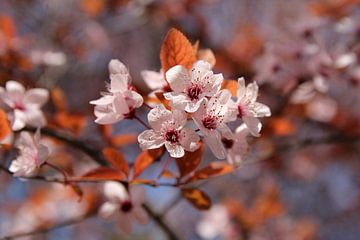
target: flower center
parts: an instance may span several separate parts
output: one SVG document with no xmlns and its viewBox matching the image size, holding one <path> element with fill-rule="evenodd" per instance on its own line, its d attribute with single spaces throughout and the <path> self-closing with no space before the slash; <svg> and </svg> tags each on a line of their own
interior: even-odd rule
<svg viewBox="0 0 360 240">
<path fill-rule="evenodd" d="M 133 205 L 130 201 L 126 201 L 122 203 L 121 206 L 121 211 L 125 213 L 130 212 L 132 210 L 133 206 Z"/>
<path fill-rule="evenodd" d="M 240 104 L 238 106 L 238 116 L 241 118 L 245 116 L 246 115 L 246 111 L 244 106 Z"/>
<path fill-rule="evenodd" d="M 222 138 L 221 140 L 225 147 L 226 148 L 228 149 L 232 147 L 234 143 L 234 141 L 230 139 Z"/>
<path fill-rule="evenodd" d="M 173 130 L 168 130 L 165 134 L 164 136 L 165 140 L 170 142 L 173 143 L 177 143 L 179 139 L 179 132 L 175 130 L 171 129 Z"/>
<path fill-rule="evenodd" d="M 206 116 L 202 119 L 203 126 L 208 129 L 211 129 L 212 130 L 217 128 L 217 121 L 215 117 L 213 116 L 208 116 L 210 115 Z"/>
<path fill-rule="evenodd" d="M 25 107 L 23 103 L 19 102 L 15 102 L 14 106 L 14 110 L 15 109 L 23 111 L 25 110 Z"/>
<path fill-rule="evenodd" d="M 201 95 L 202 89 L 199 85 L 195 84 L 194 84 L 192 85 L 187 89 L 187 93 L 188 97 L 192 100 L 198 100 L 200 93 Z"/>
</svg>

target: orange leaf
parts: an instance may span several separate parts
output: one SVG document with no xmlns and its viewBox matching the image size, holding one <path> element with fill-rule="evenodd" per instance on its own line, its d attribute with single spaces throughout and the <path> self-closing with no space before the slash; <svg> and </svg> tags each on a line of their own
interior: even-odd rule
<svg viewBox="0 0 360 240">
<path fill-rule="evenodd" d="M 125 178 L 123 174 L 117 170 L 107 167 L 99 167 L 97 168 L 92 170 L 88 172 L 79 178 L 82 180 L 94 181 L 99 180 L 119 180 L 117 181 L 125 180 Z"/>
<path fill-rule="evenodd" d="M 100 14 L 104 9 L 105 5 L 103 4 L 106 3 L 102 0 L 82 0 L 81 2 L 81 6 L 84 11 L 89 15 L 92 16 L 96 16 L 100 15 Z"/>
<path fill-rule="evenodd" d="M 129 174 L 129 166 L 123 155 L 115 149 L 110 147 L 108 147 L 103 149 L 103 153 L 105 157 L 108 161 L 114 168 L 119 170 L 122 171 L 127 177 Z"/>
<path fill-rule="evenodd" d="M 234 170 L 234 167 L 231 165 L 224 162 L 216 161 L 218 162 L 213 162 L 211 163 L 207 166 L 195 172 L 193 176 L 185 182 L 188 182 L 186 183 L 192 182 L 197 180 L 206 179 L 210 177 L 220 176 L 231 172 Z"/>
<path fill-rule="evenodd" d="M 204 145 L 202 142 L 199 148 L 199 149 L 193 152 L 186 152 L 186 153 L 183 158 L 176 159 L 176 163 L 180 173 L 180 178 L 185 176 L 195 170 L 199 165 L 201 161 L 202 156 L 204 151 Z"/>
<path fill-rule="evenodd" d="M 134 162 L 133 169 L 133 179 L 140 175 L 144 170 L 148 167 L 158 158 L 163 154 L 163 148 L 161 148 L 157 149 L 147 150 L 140 153 L 137 158 Z"/>
<path fill-rule="evenodd" d="M 15 25 L 13 20 L 10 16 L 4 15 L 0 15 L 0 30 L 4 35 L 5 37 L 7 42 L 10 43 L 11 40 L 15 37 L 16 31 Z"/>
<path fill-rule="evenodd" d="M 161 48 L 160 57 L 162 68 L 165 74 L 168 69 L 174 66 L 178 65 L 182 65 L 189 69 L 190 69 L 192 65 L 196 60 L 196 53 L 193 47 L 189 41 L 179 30 L 174 28 L 170 29 L 165 38 Z"/>
<path fill-rule="evenodd" d="M 1 109 L 0 110 L 0 141 L 7 137 L 11 132 L 11 127 L 10 129 L 9 121 L 8 121 L 6 113 Z"/>
<path fill-rule="evenodd" d="M 134 134 L 121 134 L 123 135 L 118 135 L 112 138 L 111 141 L 113 145 L 117 146 L 121 146 L 131 144 L 136 142 L 137 140 L 137 136 Z"/>
<path fill-rule="evenodd" d="M 62 111 L 64 112 L 58 112 L 55 116 L 55 121 L 58 125 L 60 127 L 64 129 L 69 130 L 76 135 L 80 134 L 80 133 L 85 126 L 86 122 L 86 120 L 85 116 L 78 114 L 72 114 Z"/>
<path fill-rule="evenodd" d="M 67 103 L 65 99 L 66 99 L 64 92 L 59 88 L 57 87 L 51 90 L 51 99 L 57 111 L 66 111 L 67 109 Z"/>
<path fill-rule="evenodd" d="M 287 136 L 295 134 L 296 128 L 292 122 L 288 119 L 287 118 L 283 118 L 277 117 L 279 118 L 272 118 L 269 124 L 271 129 L 273 130 L 273 133 L 279 136 Z"/>
<path fill-rule="evenodd" d="M 132 180 L 131 183 L 132 184 L 134 185 L 139 184 L 144 184 L 152 186 L 156 186 L 156 181 L 148 179 L 134 179 L 136 180 Z"/>
<path fill-rule="evenodd" d="M 222 87 L 222 89 L 228 89 L 231 93 L 233 96 L 237 96 L 237 81 L 233 80 L 223 80 Z"/>
<path fill-rule="evenodd" d="M 204 192 L 198 189 L 182 189 L 182 194 L 192 205 L 200 210 L 206 210 L 210 208 L 211 206 L 211 200 L 208 195 Z"/>
</svg>

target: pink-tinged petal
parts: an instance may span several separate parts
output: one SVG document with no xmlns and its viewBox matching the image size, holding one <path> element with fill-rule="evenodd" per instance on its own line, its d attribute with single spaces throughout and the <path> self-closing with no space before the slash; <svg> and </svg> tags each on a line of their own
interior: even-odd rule
<svg viewBox="0 0 360 240">
<path fill-rule="evenodd" d="M 260 135 L 261 128 L 262 126 L 260 122 L 256 117 L 249 116 L 245 116 L 242 118 L 247 127 L 248 127 L 249 131 L 253 136 L 257 137 L 261 136 Z"/>
<path fill-rule="evenodd" d="M 142 71 L 141 70 L 141 75 L 144 81 L 148 87 L 152 90 L 161 89 L 166 83 L 162 72 L 158 72 L 146 70 Z"/>
<path fill-rule="evenodd" d="M 223 81 L 223 75 L 221 74 L 216 74 L 212 75 L 212 80 L 207 88 L 206 96 L 211 97 L 219 91 L 221 87 L 221 85 Z"/>
<path fill-rule="evenodd" d="M 173 91 L 179 93 L 183 91 L 187 85 L 189 81 L 186 69 L 182 66 L 180 64 L 169 69 L 166 73 L 166 79 L 170 86 Z"/>
<path fill-rule="evenodd" d="M 160 131 L 161 128 L 163 123 L 164 122 L 172 119 L 172 113 L 163 106 L 165 105 L 160 104 L 158 105 L 156 105 L 153 109 L 149 111 L 147 118 L 150 125 L 155 131 Z"/>
<path fill-rule="evenodd" d="M 108 69 L 110 74 L 127 74 L 129 73 L 127 68 L 126 67 L 122 62 L 117 59 L 113 59 L 109 62 L 108 67 Z"/>
<path fill-rule="evenodd" d="M 171 157 L 176 158 L 180 158 L 184 156 L 185 152 L 183 147 L 179 145 L 175 144 L 172 144 L 168 142 L 165 142 L 165 146 Z"/>
<path fill-rule="evenodd" d="M 25 89 L 22 84 L 19 83 L 15 81 L 9 81 L 7 82 L 6 83 L 6 87 L 5 87 L 7 92 L 10 94 L 17 93 L 23 94 L 25 91 Z"/>
<path fill-rule="evenodd" d="M 11 122 L 12 130 L 15 131 L 21 130 L 21 129 L 25 127 L 26 123 L 26 116 L 24 112 L 23 111 L 15 110 L 12 116 L 11 117 Z"/>
<path fill-rule="evenodd" d="M 242 77 L 238 79 L 237 90 L 237 98 L 240 100 L 244 98 L 246 93 L 245 79 Z"/>
<path fill-rule="evenodd" d="M 143 97 L 138 93 L 137 92 L 128 90 L 123 93 L 124 96 L 126 101 L 130 108 L 138 108 L 142 106 L 143 102 Z"/>
<path fill-rule="evenodd" d="M 164 138 L 162 137 L 153 130 L 145 130 L 145 131 L 141 133 L 138 137 L 138 139 L 139 145 L 142 150 L 153 149 L 155 149 L 161 147 L 165 142 Z"/>
<path fill-rule="evenodd" d="M 127 234 L 131 234 L 132 230 L 132 219 L 129 214 L 119 214 L 118 226 L 123 233 Z"/>
<path fill-rule="evenodd" d="M 194 151 L 198 149 L 200 145 L 199 144 L 200 138 L 193 129 L 185 128 L 183 128 L 180 133 L 180 141 L 179 141 L 182 147 L 187 151 L 193 152 Z"/>
<path fill-rule="evenodd" d="M 15 144 L 15 146 L 21 150 L 23 150 L 27 148 L 34 149 L 36 149 L 36 145 L 33 138 L 29 132 L 23 131 L 20 133 L 20 137 L 17 140 Z"/>
<path fill-rule="evenodd" d="M 201 99 L 198 101 L 190 101 L 185 105 L 185 109 L 184 110 L 190 113 L 196 112 L 199 108 L 204 99 L 203 97 L 202 99 Z"/>
<path fill-rule="evenodd" d="M 246 88 L 246 92 L 245 96 L 246 100 L 248 100 L 252 103 L 254 103 L 256 101 L 258 94 L 258 86 L 256 82 L 254 82 L 249 84 L 248 84 Z"/>
<path fill-rule="evenodd" d="M 32 105 L 36 105 L 39 107 L 43 106 L 48 100 L 49 96 L 49 91 L 46 89 L 39 88 L 36 88 L 28 90 L 25 94 L 24 101 L 24 103 L 27 105 L 31 104 Z"/>
<path fill-rule="evenodd" d="M 34 127 L 42 127 L 46 125 L 46 120 L 44 115 L 40 109 L 35 108 L 33 109 L 27 109 L 25 113 L 26 117 L 26 124 L 27 124 Z"/>
<path fill-rule="evenodd" d="M 271 112 L 269 107 L 261 103 L 255 102 L 252 107 L 253 107 L 253 110 L 255 114 L 253 115 L 256 117 L 269 117 L 271 116 Z"/>
<path fill-rule="evenodd" d="M 111 75 L 110 76 L 110 87 L 109 91 L 113 93 L 122 92 L 126 91 L 128 89 L 129 79 L 129 75 L 127 74 L 113 74 Z"/>
<path fill-rule="evenodd" d="M 144 203 L 145 199 L 145 191 L 144 187 L 137 185 L 131 185 L 129 188 L 129 193 L 131 198 L 131 202 L 132 202 L 134 206 L 140 206 Z"/>
<path fill-rule="evenodd" d="M 201 68 L 205 69 L 209 71 L 211 70 L 211 66 L 210 63 L 207 62 L 202 60 L 198 60 L 200 61 L 196 61 L 193 65 L 193 68 Z"/>
<path fill-rule="evenodd" d="M 109 219 L 113 218 L 118 214 L 119 210 L 119 204 L 111 202 L 104 202 L 106 203 L 102 204 L 100 208 L 98 213 L 101 217 L 105 219 Z"/>
<path fill-rule="evenodd" d="M 174 111 L 173 109 L 172 115 L 173 121 L 175 124 L 175 128 L 179 128 L 184 126 L 187 122 L 187 115 L 184 111 L 175 109 Z"/>
<path fill-rule="evenodd" d="M 116 95 L 112 104 L 113 104 L 113 108 L 115 113 L 121 115 L 123 115 L 129 113 L 129 107 L 126 101 L 124 96 L 121 94 L 117 94 L 119 95 Z"/>
<path fill-rule="evenodd" d="M 231 94 L 228 90 L 224 89 L 220 91 L 210 99 L 208 105 L 211 111 L 213 111 L 216 115 L 220 116 L 220 115 L 224 116 L 227 114 L 228 110 L 228 106 L 230 98 L 231 98 Z"/>
<path fill-rule="evenodd" d="M 186 95 L 182 93 L 169 92 L 163 94 L 165 99 L 169 100 L 170 102 L 171 107 L 175 109 L 179 109 L 184 110 L 186 106 L 190 101 Z"/>
<path fill-rule="evenodd" d="M 129 199 L 129 195 L 124 185 L 118 182 L 112 181 L 108 181 L 106 182 L 105 182 L 103 190 L 106 197 L 108 199 L 112 202 L 114 202 L 125 201 Z"/>
<path fill-rule="evenodd" d="M 216 132 L 218 131 L 213 131 L 212 134 L 208 135 L 204 137 L 205 142 L 210 148 L 215 157 L 219 159 L 225 159 L 226 157 L 226 150 L 222 143 L 220 133 Z"/>
<path fill-rule="evenodd" d="M 40 144 L 38 147 L 38 156 L 36 164 L 38 168 L 39 167 L 44 163 L 45 163 L 48 158 L 49 154 L 49 148 L 44 145 Z"/>
<path fill-rule="evenodd" d="M 149 221 L 149 216 L 145 210 L 144 211 L 143 207 L 139 206 L 137 207 L 135 207 L 132 212 L 133 217 L 134 217 L 137 222 L 144 225 L 148 223 Z"/>
<path fill-rule="evenodd" d="M 35 176 L 38 170 L 35 165 L 31 164 L 32 159 L 26 156 L 19 156 L 18 158 L 12 161 L 10 167 L 9 166 L 9 171 L 13 173 L 13 176 L 18 177 L 30 177 Z"/>
<path fill-rule="evenodd" d="M 227 139 L 232 139 L 234 136 L 232 132 L 229 127 L 225 124 L 221 124 L 218 126 L 218 130 L 220 131 L 222 137 L 226 138 Z"/>
<path fill-rule="evenodd" d="M 98 118 L 94 121 L 98 124 L 105 124 L 103 125 L 109 124 L 113 124 L 125 118 L 123 117 L 125 116 L 119 115 L 115 114 L 117 113 L 111 112 L 107 113 L 99 112 L 96 111 L 96 107 L 94 113 L 96 114 L 94 115 Z"/>
<path fill-rule="evenodd" d="M 225 122 L 231 122 L 236 120 L 238 116 L 239 113 L 238 106 L 232 99 L 230 99 L 227 105 L 228 106 L 227 111 L 225 114 L 224 121 Z"/>
<path fill-rule="evenodd" d="M 96 100 L 94 100 L 90 101 L 90 104 L 95 105 L 107 105 L 111 104 L 114 100 L 114 96 L 112 95 L 106 95 Z"/>
<path fill-rule="evenodd" d="M 297 104 L 306 103 L 310 101 L 315 95 L 316 94 L 315 87 L 313 82 L 305 82 L 297 87 L 297 88 L 293 93 L 290 99 L 291 102 Z"/>
</svg>

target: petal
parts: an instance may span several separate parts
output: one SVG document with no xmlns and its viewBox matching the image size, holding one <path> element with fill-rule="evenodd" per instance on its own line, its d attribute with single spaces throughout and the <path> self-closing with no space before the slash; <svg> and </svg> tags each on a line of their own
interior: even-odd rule
<svg viewBox="0 0 360 240">
<path fill-rule="evenodd" d="M 175 158 L 179 158 L 183 157 L 185 153 L 184 148 L 180 145 L 174 144 L 168 143 L 170 142 L 165 142 L 165 146 L 171 157 Z"/>
<path fill-rule="evenodd" d="M 193 65 L 193 68 L 202 68 L 207 70 L 211 70 L 211 66 L 210 63 L 207 62 L 202 60 L 198 60 L 200 61 L 196 61 Z"/>
<path fill-rule="evenodd" d="M 184 111 L 175 109 L 174 111 L 173 109 L 172 116 L 173 122 L 174 122 L 176 126 L 175 127 L 175 128 L 179 128 L 184 126 L 187 122 L 187 115 Z"/>
<path fill-rule="evenodd" d="M 172 113 L 164 107 L 165 106 L 161 104 L 157 104 L 153 109 L 149 111 L 147 118 L 150 125 L 154 130 L 158 131 L 161 129 L 163 122 L 167 121 L 172 119 Z"/>
<path fill-rule="evenodd" d="M 225 159 L 226 157 L 226 152 L 225 148 L 222 143 L 220 134 L 216 131 L 212 131 L 212 134 L 208 135 L 204 137 L 204 140 L 206 143 L 210 148 L 215 157 L 219 159 Z"/>
<path fill-rule="evenodd" d="M 163 73 L 155 72 L 156 71 L 143 70 L 145 71 L 141 71 L 141 75 L 144 81 L 148 87 L 152 90 L 161 89 L 166 82 L 165 81 L 163 75 Z"/>
<path fill-rule="evenodd" d="M 207 91 L 206 96 L 211 97 L 219 91 L 221 87 L 221 85 L 223 81 L 223 75 L 221 74 L 215 74 L 211 76 L 212 80 L 209 85 L 210 86 L 206 86 Z"/>
<path fill-rule="evenodd" d="M 27 124 L 34 127 L 42 127 L 46 125 L 46 121 L 45 117 L 40 109 L 35 108 L 33 109 L 27 109 L 25 112 L 26 120 L 26 124 Z"/>
<path fill-rule="evenodd" d="M 247 127 L 248 127 L 249 131 L 253 136 L 258 137 L 261 135 L 259 134 L 262 126 L 260 122 L 256 117 L 249 116 L 245 116 L 242 118 Z"/>
<path fill-rule="evenodd" d="M 24 112 L 23 111 L 15 110 L 14 113 L 11 118 L 12 128 L 13 131 L 17 131 L 20 130 L 25 127 L 26 123 L 26 116 Z"/>
<path fill-rule="evenodd" d="M 37 160 L 38 160 L 36 164 L 38 166 L 36 167 L 40 167 L 43 163 L 45 163 L 49 155 L 49 151 L 48 147 L 47 147 L 44 145 L 40 144 L 38 148 L 38 156 Z"/>
<path fill-rule="evenodd" d="M 127 74 L 129 73 L 127 68 L 126 67 L 122 62 L 117 59 L 113 59 L 109 62 L 108 67 L 108 69 L 110 74 Z"/>
<path fill-rule="evenodd" d="M 140 206 L 139 207 L 135 207 L 132 212 L 133 217 L 137 220 L 136 221 L 143 225 L 148 223 L 149 221 L 149 216 L 145 210 Z"/>
<path fill-rule="evenodd" d="M 225 124 L 221 124 L 218 126 L 218 130 L 221 132 L 221 136 L 227 139 L 232 139 L 234 137 L 232 132 L 229 127 Z"/>
<path fill-rule="evenodd" d="M 257 117 L 269 117 L 271 116 L 271 112 L 269 107 L 261 103 L 255 102 L 253 105 L 253 110 L 255 114 L 254 116 Z"/>
<path fill-rule="evenodd" d="M 141 149 L 144 150 L 151 149 L 155 149 L 161 147 L 165 142 L 165 140 L 158 134 L 153 130 L 145 130 L 145 131 L 141 133 L 138 137 L 138 141 Z"/>
<path fill-rule="evenodd" d="M 106 95 L 96 100 L 94 100 L 90 101 L 90 104 L 97 105 L 107 105 L 111 104 L 114 100 L 114 96 L 112 95 Z"/>
<path fill-rule="evenodd" d="M 189 101 L 188 97 L 185 94 L 181 93 L 169 92 L 163 94 L 165 99 L 170 100 L 170 104 L 172 108 L 183 110 L 185 110 L 185 108 L 187 104 Z"/>
<path fill-rule="evenodd" d="M 24 102 L 26 105 L 31 104 L 36 105 L 39 107 L 43 106 L 48 100 L 49 96 L 49 91 L 46 89 L 39 88 L 35 88 L 29 90 L 25 93 Z"/>
<path fill-rule="evenodd" d="M 114 93 L 119 92 L 123 92 L 127 90 L 128 89 L 129 79 L 129 75 L 127 74 L 113 74 L 111 75 L 110 76 L 110 92 Z"/>
<path fill-rule="evenodd" d="M 123 94 L 128 105 L 130 109 L 137 108 L 141 107 L 143 103 L 143 97 L 138 93 L 134 91 L 128 90 L 123 93 Z"/>
<path fill-rule="evenodd" d="M 97 112 L 95 108 L 95 116 L 97 116 L 97 119 L 95 121 L 96 123 L 105 125 L 108 124 L 113 124 L 123 119 L 125 118 L 121 115 L 117 115 L 116 113 L 112 112 L 107 113 L 105 114 L 102 112 Z"/>
<path fill-rule="evenodd" d="M 182 147 L 187 151 L 193 152 L 199 148 L 199 144 L 200 138 L 193 129 L 185 128 L 183 128 L 180 133 L 181 134 L 180 141 L 179 141 Z"/>
<path fill-rule="evenodd" d="M 239 99 L 243 99 L 245 96 L 246 92 L 245 79 L 242 77 L 238 79 L 237 90 L 237 98 Z"/>
<path fill-rule="evenodd" d="M 254 103 L 256 101 L 258 94 L 258 86 L 256 82 L 254 82 L 249 84 L 248 84 L 246 88 L 246 92 L 245 96 L 246 100 L 248 100 L 252 103 Z"/>
<path fill-rule="evenodd" d="M 145 199 L 145 191 L 144 187 L 137 185 L 131 185 L 129 188 L 129 192 L 131 199 L 132 203 L 135 205 L 140 206 L 144 203 Z"/>
<path fill-rule="evenodd" d="M 104 190 L 104 195 L 112 202 L 114 202 L 125 201 L 129 199 L 129 195 L 124 185 L 118 182 L 112 181 L 107 181 L 106 183 L 105 181 L 103 192 Z"/>
<path fill-rule="evenodd" d="M 19 83 L 15 81 L 9 81 L 7 82 L 6 83 L 6 87 L 5 87 L 7 92 L 11 93 L 9 94 L 15 93 L 19 93 L 23 94 L 25 91 L 25 89 L 22 84 Z"/>
<path fill-rule="evenodd" d="M 189 82 L 186 70 L 183 66 L 179 65 L 176 65 L 168 70 L 166 73 L 166 79 L 170 86 L 173 91 L 178 93 L 183 92 L 183 91 L 188 83 Z"/>
<path fill-rule="evenodd" d="M 116 114 L 123 115 L 129 113 L 129 107 L 126 101 L 124 96 L 121 94 L 117 94 L 114 99 L 113 104 L 112 102 L 114 111 Z"/>
<path fill-rule="evenodd" d="M 23 131 L 20 133 L 20 137 L 17 140 L 15 146 L 21 150 L 27 148 L 35 149 L 36 147 L 34 140 L 32 136 L 29 132 L 25 131 Z"/>
<path fill-rule="evenodd" d="M 114 217 L 117 213 L 118 213 L 120 205 L 112 202 L 104 202 L 106 203 L 102 204 L 98 212 L 101 217 L 107 219 Z"/>
<path fill-rule="evenodd" d="M 194 101 L 189 101 L 185 106 L 185 111 L 190 112 L 188 113 L 192 113 L 196 111 L 197 111 L 204 99 L 203 97 L 202 99 L 201 99 L 198 101 L 192 102 Z"/>
<path fill-rule="evenodd" d="M 118 221 L 118 226 L 122 232 L 124 232 L 126 234 L 130 234 L 132 231 L 132 220 L 129 214 L 120 214 L 120 217 Z"/>
</svg>

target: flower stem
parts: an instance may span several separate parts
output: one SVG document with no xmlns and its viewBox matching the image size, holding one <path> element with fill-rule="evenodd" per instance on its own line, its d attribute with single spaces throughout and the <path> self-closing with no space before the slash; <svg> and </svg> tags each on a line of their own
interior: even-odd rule
<svg viewBox="0 0 360 240">
<path fill-rule="evenodd" d="M 67 185 L 68 183 L 67 175 L 64 170 L 56 166 L 51 163 L 47 162 L 45 162 L 45 166 L 46 165 L 50 167 L 62 174 L 64 179 L 64 184 Z"/>
</svg>

